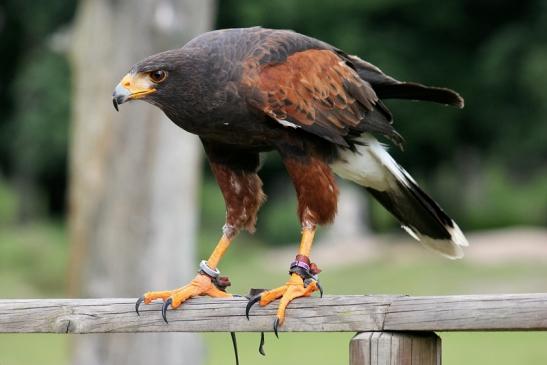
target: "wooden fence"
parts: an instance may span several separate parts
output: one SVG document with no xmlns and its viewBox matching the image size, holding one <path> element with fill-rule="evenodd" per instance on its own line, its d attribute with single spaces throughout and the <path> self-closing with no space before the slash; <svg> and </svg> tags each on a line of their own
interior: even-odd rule
<svg viewBox="0 0 547 365">
<path fill-rule="evenodd" d="M 278 331 L 301 332 L 357 332 L 350 344 L 350 365 L 375 364 L 407 364 L 420 365 L 441 364 L 441 341 L 434 331 L 547 331 L 547 294 L 514 294 L 510 295 L 418 296 L 391 296 L 377 295 L 355 296 L 326 296 L 322 298 L 301 298 L 291 303 L 287 310 L 287 319 Z M 245 318 L 246 298 L 214 299 L 204 297 L 191 299 L 178 310 L 168 311 L 169 324 L 162 322 L 160 303 L 141 306 L 141 315 L 137 316 L 134 310 L 135 299 L 66 299 L 0 300 L 0 333 L 71 333 L 78 334 L 101 333 L 185 332 L 270 332 L 277 306 L 252 307 L 250 321 Z"/>
</svg>

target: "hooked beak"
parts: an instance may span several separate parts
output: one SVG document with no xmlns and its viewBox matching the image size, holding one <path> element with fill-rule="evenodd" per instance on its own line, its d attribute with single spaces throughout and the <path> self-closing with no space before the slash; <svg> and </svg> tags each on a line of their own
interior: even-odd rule
<svg viewBox="0 0 547 365">
<path fill-rule="evenodd" d="M 154 83 L 149 78 L 147 74 L 139 73 L 129 73 L 124 76 L 120 82 L 115 88 L 112 101 L 115 109 L 118 111 L 118 106 L 129 100 L 138 99 L 143 97 L 156 91 Z"/>
</svg>

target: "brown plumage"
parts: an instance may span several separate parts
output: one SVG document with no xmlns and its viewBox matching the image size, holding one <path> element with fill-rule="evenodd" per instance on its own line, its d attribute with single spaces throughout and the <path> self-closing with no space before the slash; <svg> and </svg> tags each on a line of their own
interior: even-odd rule
<svg viewBox="0 0 547 365">
<path fill-rule="evenodd" d="M 236 148 L 219 148 L 219 144 L 204 142 L 205 150 L 208 156 L 212 172 L 215 176 L 224 198 L 226 206 L 226 230 L 235 230 L 228 235 L 234 235 L 239 228 L 245 229 L 252 233 L 255 229 L 257 214 L 260 207 L 264 202 L 266 198 L 262 190 L 262 182 L 256 173 L 259 163 L 258 153 L 252 154 L 240 151 Z M 235 163 L 239 164 L 239 168 L 232 167 Z"/>
<path fill-rule="evenodd" d="M 255 28 L 221 30 L 203 34 L 181 48 L 151 56 L 133 66 L 114 91 L 114 107 L 130 99 L 141 99 L 161 108 L 172 121 L 189 132 L 199 135 L 226 203 L 226 220 L 221 240 L 207 263 L 214 268 L 239 230 L 253 231 L 258 211 L 265 198 L 258 172 L 260 152 L 275 150 L 279 152 L 295 188 L 298 201 L 298 212 L 303 234 L 297 260 L 303 265 L 291 269 L 292 277 L 289 285 L 267 292 L 258 299 L 262 305 L 283 296 L 276 323 L 282 323 L 284 306 L 295 297 L 309 295 L 319 288 L 317 278 L 306 268 L 316 226 L 333 222 L 337 207 L 338 191 L 333 173 L 366 187 L 378 201 L 398 219 L 407 232 L 425 245 L 453 259 L 463 255 L 461 247 L 467 245 L 465 238 L 454 222 L 389 155 L 373 135 L 384 136 L 400 147 L 404 141 L 394 128 L 392 116 L 381 98 L 397 98 L 423 100 L 463 107 L 463 99 L 451 90 L 398 81 L 371 64 L 323 42 L 291 31 Z M 156 298 L 161 298 L 174 307 L 197 293 L 212 295 L 211 282 L 200 277 L 179 291 L 147 293 L 143 299 L 147 303 Z M 303 285 L 303 281 L 312 279 L 312 284 Z"/>
<path fill-rule="evenodd" d="M 331 223 L 334 219 L 337 208 L 338 188 L 331 170 L 327 163 L 316 156 L 312 155 L 306 158 L 294 158 L 290 156 L 283 156 L 283 162 L 293 182 L 297 194 L 298 206 L 298 215 L 303 227 L 312 227 L 318 224 L 326 224 Z"/>
<path fill-rule="evenodd" d="M 284 126 L 303 129 L 342 146 L 350 146 L 345 139 L 351 131 L 364 131 L 368 128 L 373 131 L 372 125 L 367 126 L 366 114 L 372 112 L 378 106 L 388 122 L 391 122 L 391 115 L 379 101 L 372 87 L 365 81 L 332 50 L 320 50 L 312 49 L 290 55 L 283 63 L 256 67 L 257 60 L 252 58 L 246 62 L 242 83 L 252 89 L 260 97 L 249 100 L 252 106 L 262 111 Z M 387 122 L 378 132 L 382 132 L 389 137 L 400 138 Z"/>
</svg>

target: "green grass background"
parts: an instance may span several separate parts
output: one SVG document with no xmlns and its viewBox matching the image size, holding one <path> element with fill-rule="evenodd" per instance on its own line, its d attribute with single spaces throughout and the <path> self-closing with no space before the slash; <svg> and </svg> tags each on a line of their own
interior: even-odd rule
<svg viewBox="0 0 547 365">
<path fill-rule="evenodd" d="M 327 270 L 320 275 L 327 294 L 401 294 L 426 295 L 521 292 L 536 292 L 547 291 L 547 266 L 536 263 L 526 263 L 478 265 L 463 261 L 448 261 L 425 252 L 415 258 L 381 257 L 372 262 Z M 11 227 L 0 229 L 0 292 L 2 298 L 19 298 L 62 297 L 64 293 L 67 256 L 65 233 L 62 224 L 44 223 L 15 228 Z M 547 364 L 547 333 L 490 333 L 478 332 L 474 333 L 440 333 L 443 340 L 443 364 Z M 304 355 L 307 363 L 322 364 L 348 364 L 348 344 L 352 333 L 328 333 L 318 334 L 296 333 L 281 333 L 279 341 L 271 334 L 266 334 L 266 358 L 258 354 L 259 334 L 238 334 L 241 364 L 279 364 Z M 223 273 L 229 275 L 233 285 L 230 290 L 235 293 L 246 293 L 250 287 L 275 287 L 287 279 L 285 267 L 274 268 L 269 262 L 271 249 L 243 236 L 233 247 L 223 262 Z M 8 335 L 0 335 L 0 365 L 68 365 L 69 353 L 69 336 L 40 334 Z M 207 347 L 207 365 L 233 364 L 233 355 L 228 333 L 203 334 Z M 206 253 L 215 240 L 202 236 L 201 252 Z"/>
</svg>

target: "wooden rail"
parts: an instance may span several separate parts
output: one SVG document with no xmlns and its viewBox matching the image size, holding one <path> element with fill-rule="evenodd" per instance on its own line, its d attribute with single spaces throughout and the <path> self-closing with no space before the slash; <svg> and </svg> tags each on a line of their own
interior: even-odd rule
<svg viewBox="0 0 547 365">
<path fill-rule="evenodd" d="M 440 339 L 431 331 L 547 331 L 547 294 L 534 294 L 442 296 L 393 296 L 377 295 L 355 296 L 327 296 L 323 298 L 301 298 L 288 305 L 286 322 L 279 331 L 332 332 L 357 332 L 350 346 L 352 365 L 369 364 L 378 364 L 389 359 L 394 364 L 405 364 L 409 356 L 418 356 L 420 360 L 411 364 L 440 364 Z M 78 333 L 193 332 L 271 332 L 276 309 L 276 304 L 263 308 L 256 306 L 252 308 L 250 321 L 245 318 L 246 298 L 217 299 L 205 298 L 194 298 L 183 304 L 180 309 L 168 311 L 169 324 L 165 324 L 161 318 L 160 303 L 141 306 L 141 315 L 137 316 L 134 310 L 135 299 L 64 299 L 0 300 L 0 333 Z"/>
<path fill-rule="evenodd" d="M 418 296 L 326 296 L 322 298 L 301 298 L 288 305 L 287 320 L 279 331 L 330 332 L 404 331 L 440 331 L 547 330 L 547 294 L 518 294 L 512 295 Z M 135 299 L 60 299 L 0 300 L 0 333 L 109 333 L 132 332 L 250 332 L 271 331 L 276 308 L 275 304 L 262 308 L 257 305 L 251 309 L 251 320 L 245 318 L 246 298 L 216 299 L 202 297 L 189 300 L 180 309 L 168 311 L 169 325 L 161 321 L 161 304 L 141 305 L 141 315 L 137 316 L 134 310 Z"/>
</svg>

